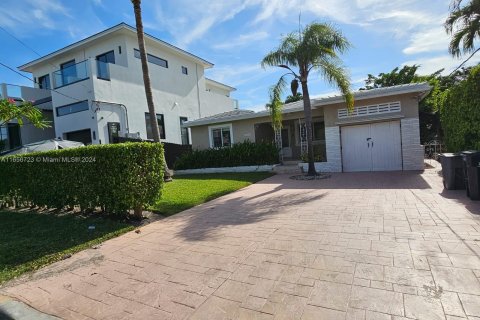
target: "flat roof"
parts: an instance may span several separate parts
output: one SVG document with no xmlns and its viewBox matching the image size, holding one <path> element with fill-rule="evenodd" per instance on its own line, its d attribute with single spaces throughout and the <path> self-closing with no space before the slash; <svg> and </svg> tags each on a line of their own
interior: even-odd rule
<svg viewBox="0 0 480 320">
<path fill-rule="evenodd" d="M 136 28 L 126 23 L 123 22 L 119 24 L 107 29 L 81 40 L 36 59 L 18 67 L 20 70 L 29 72 L 29 69 L 34 66 L 59 55 L 87 44 L 93 41 L 106 36 L 112 33 L 122 30 L 126 30 L 132 32 L 136 34 Z M 184 50 L 153 36 L 145 32 L 145 37 L 156 42 L 162 46 L 166 47 L 180 54 L 187 56 L 196 61 L 202 64 L 208 68 L 213 67 L 213 63 L 199 57 L 189 52 Z"/>
<path fill-rule="evenodd" d="M 208 82 L 208 83 L 216 86 L 219 87 L 226 89 L 230 91 L 236 91 L 237 89 L 233 87 L 229 86 L 225 84 L 209 78 L 205 78 L 206 82 Z"/>
<path fill-rule="evenodd" d="M 402 94 L 415 93 L 420 93 L 419 99 L 423 99 L 430 91 L 431 87 L 428 83 L 424 82 L 422 83 L 416 83 L 400 85 L 389 87 L 378 88 L 369 90 L 361 90 L 353 92 L 355 101 Z M 270 116 L 270 111 L 267 110 L 256 112 L 249 110 L 237 110 L 242 112 L 228 112 L 187 122 L 182 126 L 187 127 L 192 127 L 248 119 Z M 345 102 L 344 96 L 340 94 L 322 98 L 311 99 L 312 108 L 315 108 Z M 298 101 L 283 105 L 282 113 L 285 114 L 302 111 L 303 111 L 303 101 Z"/>
</svg>

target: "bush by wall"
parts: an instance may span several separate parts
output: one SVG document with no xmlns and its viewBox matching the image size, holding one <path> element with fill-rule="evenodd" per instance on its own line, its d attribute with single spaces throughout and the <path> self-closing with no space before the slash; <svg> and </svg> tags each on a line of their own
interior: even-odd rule
<svg viewBox="0 0 480 320">
<path fill-rule="evenodd" d="M 163 184 L 163 148 L 161 144 L 151 143 L 127 143 L 123 144 L 99 145 L 37 153 L 0 157 L 0 200 L 14 199 L 18 203 L 55 208 L 72 207 L 78 204 L 82 210 L 91 210 L 97 208 L 101 208 L 110 213 L 123 213 L 127 210 L 140 206 L 152 205 L 160 197 Z"/>
<path fill-rule="evenodd" d="M 445 141 L 448 151 L 455 152 L 470 149 L 476 149 L 480 150 L 480 65 L 471 70 L 469 77 L 465 80 L 446 91 L 445 95 L 441 104 L 440 115 L 442 125 L 444 132 Z"/>
<path fill-rule="evenodd" d="M 189 169 L 224 167 L 246 166 L 253 165 L 268 165 L 278 163 L 278 149 L 274 144 L 268 143 L 256 143 L 245 141 L 245 142 L 233 144 L 232 147 L 228 147 L 216 149 L 196 150 L 182 155 L 175 163 L 174 167 L 176 170 Z"/>
</svg>

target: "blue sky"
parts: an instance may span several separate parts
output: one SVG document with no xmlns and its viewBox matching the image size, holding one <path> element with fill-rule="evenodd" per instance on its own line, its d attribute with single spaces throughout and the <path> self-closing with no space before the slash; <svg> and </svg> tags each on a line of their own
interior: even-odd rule
<svg viewBox="0 0 480 320">
<path fill-rule="evenodd" d="M 142 0 L 145 31 L 214 63 L 214 68 L 207 71 L 207 76 L 237 88 L 233 97 L 239 100 L 241 108 L 262 110 L 268 99 L 268 88 L 277 81 L 282 70 L 262 69 L 259 62 L 266 53 L 277 46 L 282 35 L 298 29 L 298 20 L 300 11 L 302 25 L 318 20 L 332 23 L 343 32 L 353 45 L 349 52 L 342 57 L 351 76 L 353 89 L 362 86 L 367 75 L 390 71 L 397 66 L 416 63 L 421 65 L 420 73 L 428 74 L 444 67 L 448 73 L 462 61 L 449 57 L 447 50 L 449 39 L 442 26 L 448 14 L 450 0 L 321 0 L 227 0 L 223 1 L 191 0 Z M 39 54 L 43 55 L 121 22 L 134 25 L 133 9 L 129 0 L 2 0 L 0 25 L 18 38 Z M 39 56 L 24 46 L 0 29 L 1 52 L 0 62 L 16 67 Z M 325 84 L 318 75 L 312 74 L 309 87 L 312 96 L 328 95 L 334 93 L 335 89 Z M 30 85 L 29 81 L 1 67 L 0 72 L 0 82 Z M 470 64 L 480 62 L 480 55 L 476 55 Z"/>
</svg>

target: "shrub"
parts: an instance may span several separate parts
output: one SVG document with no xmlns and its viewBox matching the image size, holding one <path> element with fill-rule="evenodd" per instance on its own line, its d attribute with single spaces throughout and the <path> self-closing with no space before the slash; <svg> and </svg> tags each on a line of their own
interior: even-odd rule
<svg viewBox="0 0 480 320">
<path fill-rule="evenodd" d="M 446 146 L 449 151 L 454 152 L 470 149 L 480 149 L 480 66 L 473 68 L 467 80 L 463 81 L 446 91 L 445 95 L 441 104 L 440 115 L 442 125 L 444 132 Z"/>
<path fill-rule="evenodd" d="M 176 161 L 174 167 L 176 170 L 204 168 L 225 167 L 245 166 L 254 165 L 268 165 L 278 163 L 278 149 L 274 144 L 268 143 L 254 143 L 246 140 L 245 142 L 233 144 L 231 147 L 227 147 L 215 149 L 197 150 L 184 154 Z"/>
<path fill-rule="evenodd" d="M 151 143 L 126 143 L 124 144 L 98 145 L 77 148 L 10 156 L 0 157 L 0 200 L 7 200 L 12 199 L 23 204 L 54 208 L 72 207 L 78 205 L 83 210 L 92 210 L 100 208 L 109 213 L 123 213 L 127 210 L 141 206 L 153 205 L 160 196 L 163 183 L 163 148 L 161 144 Z"/>
</svg>

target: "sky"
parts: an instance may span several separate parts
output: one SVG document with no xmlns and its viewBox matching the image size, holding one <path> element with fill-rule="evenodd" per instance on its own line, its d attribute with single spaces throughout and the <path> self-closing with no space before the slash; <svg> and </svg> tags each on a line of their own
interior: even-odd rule
<svg viewBox="0 0 480 320">
<path fill-rule="evenodd" d="M 312 22 L 328 22 L 340 29 L 352 45 L 351 49 L 341 57 L 350 75 L 353 90 L 362 87 L 368 74 L 377 74 L 390 71 L 397 66 L 417 64 L 421 66 L 418 73 L 428 74 L 443 68 L 446 75 L 463 61 L 451 57 L 448 53 L 449 36 L 444 32 L 443 23 L 448 15 L 450 0 L 223 0 L 142 0 L 144 31 L 214 63 L 214 67 L 206 71 L 206 76 L 237 88 L 232 97 L 238 100 L 242 109 L 263 110 L 268 100 L 268 90 L 283 73 L 277 68 L 262 69 L 260 62 L 267 53 L 276 48 L 283 36 L 298 29 L 300 24 L 305 25 Z M 135 25 L 131 0 L 2 0 L 0 26 L 8 32 L 0 29 L 0 62 L 14 68 L 121 22 Z M 308 80 L 311 97 L 333 95 L 337 90 L 325 83 L 319 74 L 313 73 Z M 0 66 L 0 82 L 24 85 L 32 85 L 28 80 Z M 468 64 L 480 63 L 480 55 L 476 55 Z"/>
</svg>

